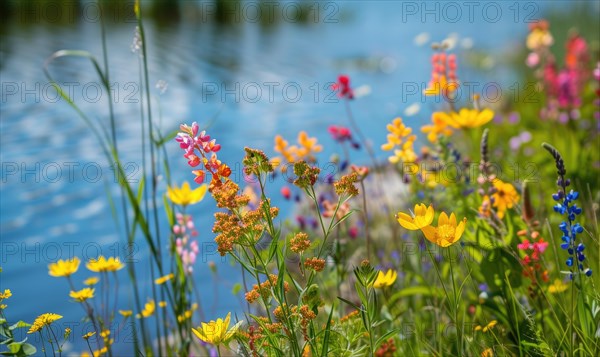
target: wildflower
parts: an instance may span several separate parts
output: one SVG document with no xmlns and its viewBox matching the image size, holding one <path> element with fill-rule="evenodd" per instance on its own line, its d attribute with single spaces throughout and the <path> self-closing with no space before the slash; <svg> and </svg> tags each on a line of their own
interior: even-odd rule
<svg viewBox="0 0 600 357">
<path fill-rule="evenodd" d="M 558 279 L 556 279 L 553 284 L 551 284 L 548 288 L 548 292 L 552 294 L 562 293 L 562 292 L 566 291 L 569 285 L 563 281 Z"/>
<path fill-rule="evenodd" d="M 343 323 L 352 319 L 353 318 L 358 316 L 360 311 L 354 310 L 353 311 L 346 315 L 340 318 L 340 323 Z"/>
<path fill-rule="evenodd" d="M 99 278 L 96 276 L 92 276 L 94 277 L 90 277 L 83 281 L 84 285 L 92 286 L 95 285 L 99 282 Z"/>
<path fill-rule="evenodd" d="M 315 258 L 307 258 L 304 263 L 304 265 L 308 268 L 313 270 L 317 272 L 321 272 L 324 269 L 325 265 L 325 260 L 314 257 Z"/>
<path fill-rule="evenodd" d="M 493 181 L 493 185 L 496 191 L 492 196 L 493 201 L 493 205 L 497 210 L 497 214 L 500 219 L 502 219 L 507 209 L 513 208 L 514 205 L 517 204 L 520 198 L 514 186 L 509 183 L 505 183 L 498 179 Z"/>
<path fill-rule="evenodd" d="M 424 90 L 424 95 L 432 96 L 442 94 L 447 97 L 458 88 L 458 83 L 456 75 L 456 71 L 457 67 L 456 62 L 456 57 L 454 54 L 448 55 L 445 52 L 433 53 L 431 60 L 432 62 L 432 68 L 431 79 L 428 88 Z"/>
<path fill-rule="evenodd" d="M 164 276 L 160 277 L 156 279 L 155 280 L 155 284 L 160 285 L 161 285 L 170 280 L 174 278 L 174 274 L 172 273 L 171 273 Z"/>
<path fill-rule="evenodd" d="M 492 320 L 485 326 L 479 326 L 479 325 L 475 327 L 475 331 L 480 331 L 485 332 L 483 333 L 490 331 L 496 324 L 497 326 L 497 322 L 496 320 Z"/>
<path fill-rule="evenodd" d="M 133 313 L 133 311 L 131 310 L 118 310 L 119 314 L 126 318 L 127 317 L 131 316 Z"/>
<path fill-rule="evenodd" d="M 329 218 L 335 215 L 338 220 L 340 220 L 350 212 L 350 205 L 346 202 L 341 203 L 339 206 L 335 203 L 326 200 L 322 202 L 323 210 L 322 214 L 324 218 Z"/>
<path fill-rule="evenodd" d="M 397 350 L 394 339 L 390 338 L 386 341 L 384 341 L 375 353 L 375 357 L 387 357 L 396 355 L 395 353 Z"/>
<path fill-rule="evenodd" d="M 140 318 L 147 318 L 153 315 L 155 311 L 156 305 L 154 301 L 155 300 L 147 300 L 149 301 L 145 303 L 144 309 L 140 312 L 142 313 L 135 316 L 139 319 Z"/>
<path fill-rule="evenodd" d="M 55 263 L 51 263 L 48 265 L 49 271 L 49 275 L 56 277 L 68 277 L 73 274 L 78 270 L 80 263 L 79 258 L 75 257 L 70 260 L 59 260 Z"/>
<path fill-rule="evenodd" d="M 466 128 L 476 128 L 484 125 L 491 121 L 494 116 L 494 112 L 489 109 L 484 109 L 482 112 L 477 109 L 471 109 L 463 108 L 458 112 L 450 112 L 452 113 L 437 112 L 432 115 L 439 117 L 437 118 L 450 126 L 457 129 Z"/>
<path fill-rule="evenodd" d="M 190 185 L 187 181 L 182 184 L 180 188 L 176 186 L 170 187 L 172 186 L 167 186 L 167 196 L 174 204 L 184 206 L 191 205 L 200 202 L 204 197 L 207 191 L 208 186 L 205 184 L 201 185 L 193 190 L 190 189 Z"/>
<path fill-rule="evenodd" d="M 549 30 L 549 24 L 546 20 L 543 20 L 530 24 L 530 32 L 527 38 L 526 43 L 529 50 L 535 51 L 552 46 L 554 40 Z"/>
<path fill-rule="evenodd" d="M 112 257 L 106 258 L 102 255 L 95 259 L 90 259 L 86 265 L 89 270 L 95 272 L 113 272 L 122 269 L 125 265 L 120 261 L 118 257 Z"/>
<path fill-rule="evenodd" d="M 202 323 L 201 326 L 196 329 L 192 328 L 192 331 L 197 338 L 206 343 L 216 345 L 227 344 L 228 342 L 234 335 L 241 324 L 241 320 L 229 330 L 230 318 L 231 313 L 228 313 L 224 320 L 220 318 L 215 321 L 213 320 L 207 323 Z"/>
<path fill-rule="evenodd" d="M 346 141 L 352 141 L 352 137 L 350 129 L 346 127 L 332 125 L 328 127 L 328 131 L 332 138 L 334 140 L 340 143 L 342 143 Z"/>
<path fill-rule="evenodd" d="M 366 166 L 359 166 L 352 164 L 350 167 L 352 172 L 353 172 L 357 173 L 358 177 L 358 181 L 362 181 L 368 176 L 369 172 L 369 168 Z"/>
<path fill-rule="evenodd" d="M 492 348 L 488 348 L 481 352 L 481 357 L 493 357 L 494 355 Z"/>
<path fill-rule="evenodd" d="M 407 137 L 412 133 L 412 129 L 404 124 L 402 118 L 398 117 L 393 120 L 391 124 L 388 123 L 386 127 L 389 133 L 387 136 L 387 143 L 382 145 L 381 149 L 385 151 L 390 151 L 396 146 L 401 145 L 403 138 Z"/>
<path fill-rule="evenodd" d="M 96 332 L 93 332 L 91 331 L 89 332 L 82 336 L 82 337 L 84 340 L 88 340 L 88 339 L 96 334 Z"/>
<path fill-rule="evenodd" d="M 379 288 L 388 287 L 393 285 L 397 278 L 397 273 L 395 270 L 389 269 L 388 270 L 385 274 L 381 271 L 379 271 L 376 279 L 373 284 L 374 289 L 375 288 Z"/>
<path fill-rule="evenodd" d="M 338 78 L 337 82 L 332 85 L 331 87 L 333 91 L 337 91 L 340 98 L 346 98 L 350 100 L 354 99 L 354 95 L 353 91 L 350 86 L 350 78 L 346 75 L 339 75 Z"/>
<path fill-rule="evenodd" d="M 106 329 L 100 332 L 100 336 L 105 340 L 110 336 L 110 330 Z"/>
<path fill-rule="evenodd" d="M 490 199 L 488 195 L 484 195 L 483 197 L 481 206 L 478 209 L 479 214 L 483 217 L 490 217 L 491 215 L 491 208 L 492 204 Z"/>
<path fill-rule="evenodd" d="M 0 300 L 3 299 L 7 299 L 11 297 L 12 295 L 12 293 L 10 289 L 5 289 L 3 293 L 0 293 Z"/>
<path fill-rule="evenodd" d="M 438 219 L 438 227 L 427 226 L 422 228 L 421 229 L 427 239 L 433 243 L 441 247 L 447 247 L 453 244 L 459 240 L 464 232 L 467 221 L 465 217 L 457 226 L 456 216 L 453 212 L 449 218 L 446 213 L 442 212 Z"/>
<path fill-rule="evenodd" d="M 93 288 L 84 288 L 78 291 L 70 291 L 70 292 L 69 296 L 74 299 L 78 302 L 82 302 L 94 297 L 94 292 L 95 292 Z"/>
<path fill-rule="evenodd" d="M 297 146 L 289 146 L 287 141 L 279 135 L 276 135 L 274 141 L 275 139 L 275 144 L 274 151 L 281 154 L 286 162 L 292 163 L 296 161 L 296 156 Z"/>
<path fill-rule="evenodd" d="M 432 116 L 432 125 L 426 125 L 421 128 L 422 132 L 427 134 L 428 140 L 432 143 L 437 143 L 439 136 L 449 136 L 452 134 L 452 130 L 448 126 L 449 124 L 442 117 L 441 112 L 434 112 Z"/>
<path fill-rule="evenodd" d="M 53 322 L 62 318 L 63 316 L 53 313 L 45 313 L 43 314 L 38 316 L 34 321 L 28 332 L 27 331 L 28 334 L 37 332 L 42 330 L 43 327 L 48 326 L 53 323 Z"/>
<path fill-rule="evenodd" d="M 291 191 L 289 187 L 287 186 L 283 186 L 281 189 L 281 193 L 283 197 L 287 200 L 289 200 L 291 196 Z"/>
<path fill-rule="evenodd" d="M 320 170 L 319 168 L 310 166 L 304 161 L 299 161 L 294 164 L 294 173 L 297 177 L 293 184 L 301 188 L 306 189 L 310 186 L 313 186 L 317 181 Z"/>
<path fill-rule="evenodd" d="M 430 225 L 433 221 L 434 215 L 434 210 L 431 204 L 428 208 L 423 203 L 415 205 L 413 217 L 401 212 L 398 213 L 396 217 L 400 225 L 405 228 L 411 230 L 417 230 L 425 227 Z"/>
<path fill-rule="evenodd" d="M 167 306 L 167 302 L 165 301 L 159 301 L 159 307 L 164 308 Z"/>
<path fill-rule="evenodd" d="M 571 269 L 570 278 L 574 278 L 575 271 L 574 264 L 579 272 L 589 277 L 592 275 L 592 270 L 584 267 L 583 263 L 586 258 L 584 251 L 586 246 L 582 243 L 577 243 L 577 234 L 583 233 L 584 229 L 580 224 L 575 222 L 577 216 L 582 213 L 582 209 L 578 207 L 576 203 L 572 203 L 577 200 L 579 196 L 579 192 L 572 190 L 567 194 L 566 189 L 570 184 L 570 180 L 565 177 L 566 171 L 563 159 L 561 155 L 554 147 L 546 143 L 541 144 L 554 158 L 557 170 L 558 176 L 557 184 L 559 188 L 558 192 L 552 195 L 553 199 L 558 202 L 554 207 L 555 212 L 567 216 L 567 221 L 560 222 L 559 228 L 563 234 L 561 248 L 568 251 L 569 257 L 566 261 L 566 265 Z"/>
<path fill-rule="evenodd" d="M 339 181 L 334 183 L 335 192 L 340 196 L 345 195 L 352 197 L 358 195 L 359 193 L 358 189 L 353 185 L 357 182 L 358 176 L 356 172 L 352 172 L 352 173 L 342 176 Z"/>
<path fill-rule="evenodd" d="M 309 239 L 307 234 L 302 232 L 299 232 L 291 238 L 290 243 L 290 250 L 291 250 L 296 253 L 300 254 L 302 253 L 310 247 L 311 243 Z"/>
<path fill-rule="evenodd" d="M 300 160 L 304 159 L 308 159 L 310 161 L 314 161 L 314 157 L 313 155 L 322 151 L 322 146 L 317 143 L 317 137 L 309 137 L 305 131 L 301 131 L 298 135 L 297 142 L 298 140 L 299 147 L 297 150 L 297 155 Z"/>
</svg>

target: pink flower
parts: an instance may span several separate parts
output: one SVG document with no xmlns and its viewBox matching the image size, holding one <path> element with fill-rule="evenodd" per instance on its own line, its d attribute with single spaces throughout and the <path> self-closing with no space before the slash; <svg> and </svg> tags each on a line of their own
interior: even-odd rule
<svg viewBox="0 0 600 357">
<path fill-rule="evenodd" d="M 333 139 L 338 142 L 351 141 L 352 141 L 352 137 L 351 132 L 347 127 L 331 125 L 330 127 L 329 125 L 328 131 Z"/>
<path fill-rule="evenodd" d="M 523 242 L 517 245 L 518 249 L 523 250 L 532 249 L 533 246 L 530 243 L 526 238 Z"/>
<path fill-rule="evenodd" d="M 332 90 L 337 91 L 338 91 L 338 96 L 341 98 L 346 98 L 350 100 L 354 99 L 354 95 L 349 83 L 350 81 L 349 77 L 346 75 L 340 75 L 337 82 L 331 86 Z"/>
<path fill-rule="evenodd" d="M 291 191 L 289 187 L 287 186 L 285 186 L 281 188 L 281 193 L 283 197 L 287 200 L 289 200 L 291 196 Z"/>
</svg>

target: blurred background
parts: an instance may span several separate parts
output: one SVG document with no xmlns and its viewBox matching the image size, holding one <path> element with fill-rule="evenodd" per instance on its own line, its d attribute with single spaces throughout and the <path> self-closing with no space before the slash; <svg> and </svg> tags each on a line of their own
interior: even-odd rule
<svg viewBox="0 0 600 357">
<path fill-rule="evenodd" d="M 326 131 L 329 125 L 348 125 L 343 103 L 329 89 L 339 74 L 348 74 L 359 95 L 352 105 L 356 120 L 382 161 L 387 156 L 378 148 L 385 140 L 385 124 L 400 115 L 410 127 L 424 124 L 439 101 L 420 95 L 430 79 L 431 43 L 445 41 L 458 58 L 458 78 L 472 83 L 476 92 L 488 87 L 487 105 L 498 105 L 497 96 L 508 96 L 525 90 L 522 73 L 526 54 L 525 41 L 529 23 L 548 18 L 556 44 L 562 44 L 569 31 L 579 31 L 596 53 L 598 48 L 600 1 L 443 2 L 395 1 L 194 1 L 155 0 L 141 2 L 148 39 L 148 61 L 158 128 L 169 133 L 181 123 L 200 122 L 223 146 L 219 157 L 232 167 L 234 178 L 240 181 L 244 145 L 259 148 L 273 156 L 273 139 L 278 133 L 292 143 L 302 129 L 325 145 L 318 161 L 327 162 L 337 147 Z M 1 262 L 0 289 L 10 288 L 19 303 L 11 307 L 11 318 L 31 321 L 42 312 L 62 313 L 64 327 L 73 327 L 75 337 L 81 335 L 80 311 L 68 299 L 67 282 L 47 276 L 48 263 L 78 255 L 83 261 L 101 254 L 135 260 L 142 274 L 148 263 L 147 250 L 141 239 L 133 257 L 125 257 L 125 241 L 113 220 L 106 189 L 118 196 L 113 166 L 106 162 L 87 126 L 55 91 L 43 73 L 44 61 L 58 49 L 83 49 L 101 58 L 99 3 L 94 1 L 0 1 L 1 152 L 2 180 L 0 188 Z M 140 54 L 136 52 L 134 2 L 100 1 L 107 24 L 107 49 L 120 149 L 131 181 L 140 177 Z M 234 284 L 240 280 L 240 269 L 218 255 L 212 240 L 214 204 L 209 196 L 188 211 L 195 219 L 202 251 L 193 272 L 207 319 L 244 310 L 243 294 L 232 295 Z M 56 80 L 68 89 L 79 106 L 95 120 L 107 121 L 107 98 L 89 62 L 78 59 L 61 59 L 48 68 Z M 174 179 L 178 183 L 194 180 L 176 143 L 166 146 Z M 271 187 L 275 205 L 282 207 L 282 216 L 294 220 L 291 204 L 277 194 L 284 181 L 276 181 Z M 365 149 L 351 152 L 355 162 L 368 163 Z M 120 300 L 125 309 L 131 302 L 130 289 L 123 287 Z M 555 44 L 556 56 L 562 59 L 561 48 Z M 159 182 L 160 193 L 166 190 L 165 182 Z M 122 286 L 130 282 L 123 271 Z M 215 263 L 216 273 L 212 273 L 208 263 Z"/>
</svg>

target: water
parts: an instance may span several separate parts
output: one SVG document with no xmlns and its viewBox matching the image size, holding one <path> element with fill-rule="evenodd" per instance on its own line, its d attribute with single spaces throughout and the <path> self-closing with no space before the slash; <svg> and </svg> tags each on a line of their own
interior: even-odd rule
<svg viewBox="0 0 600 357">
<path fill-rule="evenodd" d="M 415 45 L 416 36 L 438 41 L 454 35 L 460 66 L 468 57 L 465 53 L 487 53 L 479 69 L 460 67 L 459 76 L 482 84 L 492 80 L 505 85 L 515 76 L 503 61 L 507 54 L 521 50 L 527 29 L 526 20 L 542 18 L 544 9 L 566 7 L 566 2 L 528 2 L 517 5 L 499 2 L 475 8 L 471 18 L 463 3 L 455 3 L 463 13 L 458 17 L 452 8 L 439 8 L 441 16 L 423 15 L 425 3 L 408 3 L 417 6 L 408 8 L 406 2 L 337 2 L 312 4 L 319 9 L 321 21 L 297 22 L 283 16 L 274 25 L 230 19 L 228 24 L 217 23 L 211 16 L 193 13 L 194 3 L 183 2 L 179 21 L 146 21 L 149 50 L 148 57 L 152 86 L 161 79 L 169 85 L 163 94 L 154 87 L 156 121 L 165 133 L 183 122 L 213 123 L 208 131 L 222 144 L 221 159 L 230 164 L 239 180 L 239 168 L 244 146 L 260 148 L 273 155 L 273 137 L 279 133 L 292 142 L 301 129 L 318 138 L 325 148 L 319 159 L 324 162 L 337 149 L 325 130 L 329 124 L 348 125 L 343 105 L 326 89 L 339 73 L 349 74 L 355 87 L 369 86 L 371 93 L 351 104 L 360 126 L 376 148 L 385 140 L 385 125 L 399 114 L 416 127 L 427 120 L 436 101 L 423 101 L 420 95 L 407 93 L 408 85 L 425 86 L 430 72 L 428 45 Z M 75 337 L 66 348 L 81 352 L 80 337 L 90 325 L 79 324 L 82 311 L 69 300 L 67 282 L 47 276 L 47 264 L 60 258 L 122 255 L 123 239 L 115 226 L 105 192 L 105 182 L 114 181 L 114 172 L 106 162 L 89 129 L 64 101 L 56 98 L 41 70 L 45 59 L 58 49 L 84 49 L 100 57 L 101 51 L 99 25 L 96 21 L 68 20 L 60 24 L 14 17 L 3 23 L 0 73 L 2 82 L 1 137 L 2 168 L 1 203 L 1 289 L 11 288 L 13 295 L 6 313 L 12 322 L 20 319 L 30 322 L 40 313 L 55 312 L 65 316 L 62 327 L 71 326 Z M 140 146 L 138 57 L 130 51 L 135 26 L 133 22 L 112 23 L 106 30 L 120 149 L 132 179 L 139 178 Z M 230 294 L 233 284 L 240 281 L 239 267 L 207 251 L 196 264 L 194 278 L 201 291 L 201 300 L 208 318 L 223 316 L 229 311 L 242 311 L 241 299 Z M 106 93 L 102 93 L 89 63 L 79 59 L 58 60 L 50 69 L 59 82 L 70 85 L 76 100 L 92 119 L 107 123 Z M 209 197 L 190 209 L 200 233 L 199 239 L 203 248 L 211 249 L 213 200 Z M 176 182 L 194 179 L 174 142 L 167 147 Z M 135 258 L 142 277 L 147 274 L 148 254 L 141 236 Z M 123 270 L 121 276 L 120 309 L 130 308 L 131 301 L 128 277 Z M 282 206 L 289 217 L 291 207 L 278 196 L 279 181 L 270 189 L 276 205 Z M 418 115 L 404 116 L 404 110 L 416 102 L 421 107 Z M 89 274 L 82 265 L 75 277 L 77 287 Z M 215 261 L 219 278 L 212 277 L 206 262 Z M 352 154 L 357 162 L 367 163 L 364 151 Z M 138 284 L 143 297 L 151 295 L 148 284 Z M 160 193 L 165 191 L 165 182 L 159 182 Z M 385 159 L 385 154 L 376 149 L 379 157 Z M 500 7 L 502 15 L 493 14 Z"/>
</svg>

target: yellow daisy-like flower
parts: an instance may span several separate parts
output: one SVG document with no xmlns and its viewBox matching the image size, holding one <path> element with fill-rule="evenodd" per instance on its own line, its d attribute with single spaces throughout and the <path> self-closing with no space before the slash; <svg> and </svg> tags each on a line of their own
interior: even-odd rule
<svg viewBox="0 0 600 357">
<path fill-rule="evenodd" d="M 375 288 L 379 288 L 388 287 L 392 285 L 393 285 L 397 278 L 397 273 L 395 270 L 389 269 L 385 274 L 381 271 L 380 270 L 376 279 L 373 284 L 374 289 Z"/>
<path fill-rule="evenodd" d="M 411 230 L 417 230 L 430 225 L 433 222 L 434 214 L 435 213 L 432 204 L 428 207 L 423 203 L 415 205 L 414 210 L 414 214 L 412 217 L 409 215 L 402 212 L 399 212 L 396 217 L 400 225 L 405 228 Z"/>
<path fill-rule="evenodd" d="M 145 305 L 143 311 L 142 309 L 141 315 L 139 314 L 136 315 L 137 318 L 147 318 L 154 314 L 156 306 L 155 301 L 153 300 L 149 300 Z"/>
<path fill-rule="evenodd" d="M 29 334 L 37 332 L 42 330 L 43 327 L 48 326 L 55 321 L 62 318 L 63 316 L 53 313 L 45 313 L 43 314 L 38 316 L 35 320 L 27 333 Z"/>
<path fill-rule="evenodd" d="M 119 310 L 118 313 L 124 317 L 128 317 L 131 316 L 133 312 L 131 311 L 133 310 Z"/>
<path fill-rule="evenodd" d="M 487 348 L 481 353 L 481 357 L 493 357 L 494 355 L 492 348 Z"/>
<path fill-rule="evenodd" d="M 427 139 L 432 143 L 437 143 L 439 135 L 445 136 L 449 136 L 454 132 L 448 127 L 448 123 L 444 120 L 443 120 L 441 116 L 441 112 L 435 112 L 432 116 L 432 125 L 426 125 L 421 128 L 422 132 L 427 134 Z"/>
<path fill-rule="evenodd" d="M 548 288 L 548 292 L 552 294 L 562 293 L 568 289 L 569 285 L 563 281 L 558 279 L 556 279 L 553 284 L 551 284 Z"/>
<path fill-rule="evenodd" d="M 213 320 L 207 323 L 202 323 L 200 327 L 196 329 L 192 328 L 192 331 L 201 341 L 215 345 L 226 343 L 232 338 L 239 327 L 241 323 L 241 321 L 230 329 L 229 328 L 231 312 L 229 313 L 224 320 L 220 318 L 215 321 Z"/>
<path fill-rule="evenodd" d="M 0 300 L 2 299 L 6 299 L 11 297 L 12 295 L 12 293 L 10 289 L 5 289 L 3 293 L 0 293 Z"/>
<path fill-rule="evenodd" d="M 493 111 L 489 109 L 484 109 L 482 112 L 477 109 L 471 109 L 463 108 L 457 113 L 452 111 L 450 114 L 443 112 L 437 112 L 433 114 L 450 126 L 457 129 L 466 128 L 476 128 L 486 124 L 493 119 L 494 115 Z"/>
<path fill-rule="evenodd" d="M 505 183 L 498 179 L 493 181 L 493 185 L 496 191 L 492 196 L 493 201 L 494 201 L 493 205 L 497 210 L 497 214 L 499 218 L 503 218 L 506 210 L 514 207 L 514 205 L 518 203 L 520 198 L 514 186 L 509 183 Z"/>
<path fill-rule="evenodd" d="M 170 280 L 174 278 L 174 274 L 172 273 L 169 274 L 155 279 L 155 284 L 160 285 L 161 285 Z"/>
<path fill-rule="evenodd" d="M 438 227 L 427 226 L 422 228 L 421 229 L 427 239 L 433 243 L 441 247 L 447 247 L 458 241 L 461 237 L 465 229 L 467 219 L 465 218 L 457 225 L 456 217 L 453 212 L 449 218 L 446 213 L 442 212 L 438 219 Z"/>
<path fill-rule="evenodd" d="M 82 302 L 94 297 L 94 292 L 96 291 L 92 288 L 84 288 L 78 291 L 71 291 L 69 295 L 70 297 L 74 299 L 78 302 Z"/>
<path fill-rule="evenodd" d="M 481 331 L 485 333 L 491 330 L 497 323 L 497 321 L 496 320 L 492 320 L 485 326 L 479 326 L 479 325 L 475 327 L 475 331 Z"/>
<path fill-rule="evenodd" d="M 99 282 L 99 278 L 97 276 L 93 276 L 93 277 L 88 278 L 83 282 L 85 286 L 86 285 L 91 286 L 95 285 Z"/>
<path fill-rule="evenodd" d="M 176 186 L 170 187 L 169 185 L 167 188 L 167 197 L 174 203 L 178 205 L 185 206 L 194 204 L 202 201 L 208 189 L 208 185 L 204 184 L 193 190 L 190 189 L 190 185 L 187 181 L 182 184 L 180 188 Z"/>
<path fill-rule="evenodd" d="M 80 263 L 79 258 L 75 257 L 70 260 L 59 260 L 56 262 L 48 265 L 49 271 L 49 275 L 56 277 L 68 277 L 73 274 L 78 270 Z"/>
<path fill-rule="evenodd" d="M 113 257 L 105 258 L 104 256 L 100 256 L 96 259 L 90 259 L 86 265 L 89 270 L 95 272 L 107 272 L 116 271 L 122 269 L 125 265 L 120 261 L 118 257 Z"/>
</svg>

